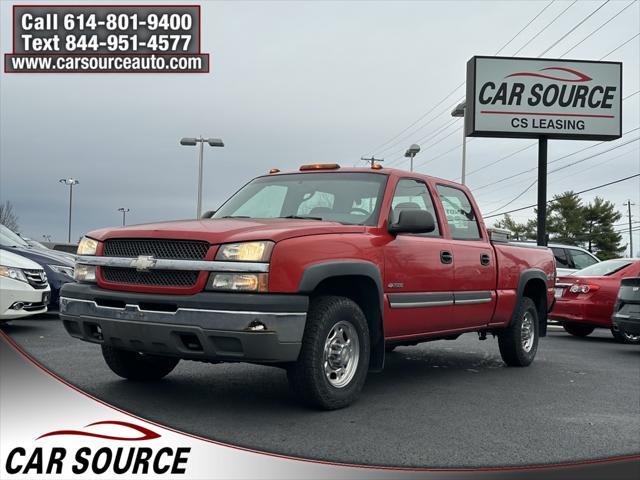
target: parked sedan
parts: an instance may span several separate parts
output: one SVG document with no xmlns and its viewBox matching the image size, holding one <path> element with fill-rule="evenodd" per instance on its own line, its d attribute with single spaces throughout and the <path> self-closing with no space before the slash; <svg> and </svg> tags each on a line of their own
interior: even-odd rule
<svg viewBox="0 0 640 480">
<path fill-rule="evenodd" d="M 574 274 L 580 270 L 599 262 L 601 261 L 592 253 L 578 246 L 554 243 L 550 243 L 546 246 L 553 252 L 556 262 L 557 275 L 561 276 Z M 527 241 L 516 241 L 511 243 L 527 245 L 535 245 L 535 242 Z"/>
<path fill-rule="evenodd" d="M 640 276 L 633 278 L 626 278 L 622 279 L 612 318 L 613 328 L 624 334 L 640 336 Z"/>
<path fill-rule="evenodd" d="M 48 310 L 57 311 L 59 307 L 59 291 L 63 284 L 74 281 L 74 262 L 54 251 L 48 252 L 33 248 L 18 235 L 3 225 L 0 225 L 0 250 L 10 251 L 11 252 L 27 258 L 39 264 L 44 270 L 47 276 L 51 289 L 51 297 Z"/>
<path fill-rule="evenodd" d="M 40 265 L 26 258 L 8 251 L 0 250 L 0 323 L 4 323 L 5 321 L 46 312 L 50 296 L 50 290 L 44 270 Z"/>
<path fill-rule="evenodd" d="M 558 277 L 556 285 L 556 303 L 549 316 L 552 320 L 559 320 L 567 332 L 576 336 L 587 336 L 597 328 L 606 328 L 610 329 L 615 339 L 624 343 L 640 343 L 640 336 L 618 330 L 612 323 L 612 316 L 618 293 L 623 278 L 640 276 L 640 259 L 624 258 L 604 261 L 590 266 L 571 275 Z"/>
</svg>

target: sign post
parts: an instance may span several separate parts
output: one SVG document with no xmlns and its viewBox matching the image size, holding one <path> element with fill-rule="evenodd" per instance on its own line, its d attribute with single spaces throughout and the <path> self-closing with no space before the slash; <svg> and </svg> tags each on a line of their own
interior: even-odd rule
<svg viewBox="0 0 640 480">
<path fill-rule="evenodd" d="M 537 245 L 546 245 L 547 169 L 547 153 L 548 139 L 597 140 L 613 140 L 621 137 L 622 103 L 622 64 L 618 62 L 607 62 L 522 58 L 474 56 L 467 62 L 465 136 L 517 138 L 537 138 L 539 142 L 538 155 L 538 222 Z"/>
<path fill-rule="evenodd" d="M 538 176 L 537 183 L 538 187 L 537 224 L 537 245 L 543 246 L 547 246 L 546 235 L 546 218 L 547 196 L 547 147 L 548 141 L 546 137 L 540 137 L 538 141 Z"/>
</svg>

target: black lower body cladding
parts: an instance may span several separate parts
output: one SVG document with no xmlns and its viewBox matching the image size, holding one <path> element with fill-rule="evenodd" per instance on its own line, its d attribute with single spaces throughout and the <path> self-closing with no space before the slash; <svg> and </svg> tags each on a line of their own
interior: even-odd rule
<svg viewBox="0 0 640 480">
<path fill-rule="evenodd" d="M 165 295 L 124 292 L 102 289 L 94 285 L 68 284 L 61 290 L 60 314 L 67 332 L 74 337 L 90 342 L 143 353 L 206 361 L 245 361 L 263 363 L 295 362 L 300 351 L 308 307 L 308 297 L 303 295 L 253 294 L 205 292 L 193 295 Z"/>
</svg>

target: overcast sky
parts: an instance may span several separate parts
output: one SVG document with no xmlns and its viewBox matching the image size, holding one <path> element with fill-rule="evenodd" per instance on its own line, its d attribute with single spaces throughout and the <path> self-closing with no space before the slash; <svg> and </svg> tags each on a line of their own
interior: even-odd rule
<svg viewBox="0 0 640 480">
<path fill-rule="evenodd" d="M 390 139 L 450 94 L 464 80 L 466 61 L 474 55 L 493 55 L 545 6 L 549 1 L 275 2 L 212 2 L 202 2 L 202 51 L 211 53 L 211 74 L 0 74 L 0 201 L 10 200 L 16 208 L 22 233 L 39 240 L 47 233 L 57 240 L 66 240 L 68 189 L 57 181 L 71 175 L 81 181 L 74 191 L 73 238 L 89 230 L 120 223 L 119 207 L 131 208 L 127 221 L 138 223 L 195 216 L 197 149 L 178 145 L 179 137 L 203 135 L 223 138 L 226 147 L 205 149 L 204 206 L 212 210 L 247 180 L 272 168 L 294 169 L 302 163 L 331 162 L 352 166 L 361 156 L 375 153 L 391 163 L 408 145 L 426 137 L 422 152 L 416 157 L 417 171 L 455 180 L 460 174 L 461 134 L 456 123 L 430 140 L 429 135 L 451 120 L 449 109 L 464 93 L 462 87 L 401 137 L 394 148 L 375 148 Z M 535 171 L 487 188 L 482 185 L 537 166 L 535 147 L 489 167 L 483 166 L 530 144 L 531 140 L 478 139 L 470 140 L 467 150 L 468 171 L 480 170 L 467 178 L 485 214 L 506 204 L 535 180 Z M 639 142 L 632 143 L 549 176 L 549 196 L 571 189 L 577 191 L 640 172 Z M 597 60 L 640 32 L 640 13 L 638 1 L 570 52 L 566 58 Z M 535 58 L 604 2 L 599 1 L 579 1 L 518 53 Z M 544 55 L 558 58 L 631 2 L 612 0 Z M 605 59 L 624 62 L 623 97 L 640 90 L 640 37 L 636 37 Z M 638 178 L 584 195 L 587 201 L 600 194 L 620 207 L 629 197 L 636 205 L 632 214 L 640 221 L 640 184 Z M 500 53 L 509 57 L 572 3 L 558 0 Z M 11 1 L 0 1 L 0 49 L 3 55 L 11 49 Z M 640 127 L 640 93 L 623 102 L 623 132 Z M 549 161 L 588 146 L 595 142 L 549 141 Z M 556 168 L 640 136 L 638 129 L 615 142 L 609 142 L 555 163 Z M 507 208 L 515 208 L 536 202 L 536 185 Z M 533 217 L 533 209 L 513 214 L 519 220 Z M 392 166 L 407 168 L 407 161 L 395 161 Z M 638 231 L 634 243 L 640 247 Z"/>
</svg>

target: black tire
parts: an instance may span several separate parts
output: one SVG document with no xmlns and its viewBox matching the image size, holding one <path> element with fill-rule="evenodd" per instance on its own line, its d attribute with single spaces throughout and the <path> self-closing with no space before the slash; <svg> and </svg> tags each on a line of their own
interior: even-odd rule
<svg viewBox="0 0 640 480">
<path fill-rule="evenodd" d="M 592 333 L 595 329 L 595 327 L 590 325 L 575 323 L 563 323 L 563 327 L 569 334 L 580 337 L 585 337 Z"/>
<path fill-rule="evenodd" d="M 535 357 L 537 350 L 539 335 L 539 322 L 537 309 L 535 303 L 529 297 L 522 297 L 517 306 L 514 319 L 510 325 L 498 334 L 499 348 L 503 361 L 509 366 L 523 367 L 530 365 Z M 526 318 L 526 323 L 531 326 L 533 337 L 531 345 L 527 349 L 523 343 L 523 326 Z"/>
<path fill-rule="evenodd" d="M 180 360 L 179 358 L 163 356 L 147 355 L 132 351 L 124 350 L 116 348 L 106 345 L 102 345 L 102 353 L 105 360 L 110 369 L 119 376 L 129 380 L 144 381 L 157 380 L 162 378 L 169 374 L 176 366 Z"/>
<path fill-rule="evenodd" d="M 310 307 L 298 361 L 288 367 L 287 376 L 291 389 L 305 404 L 325 410 L 332 410 L 346 407 L 356 400 L 365 382 L 368 370 L 370 351 L 369 333 L 366 318 L 358 305 L 348 298 L 336 296 L 323 296 L 312 300 Z M 344 377 L 350 379 L 344 386 L 335 387 L 330 381 L 324 367 L 324 348 L 330 334 L 337 325 L 345 325 L 345 321 L 353 327 L 353 333 L 357 335 L 358 359 L 353 368 L 355 373 Z"/>
<path fill-rule="evenodd" d="M 640 344 L 640 335 L 633 335 L 625 333 L 619 330 L 614 330 L 612 327 L 611 332 L 614 338 L 618 342 L 628 344 Z"/>
</svg>

